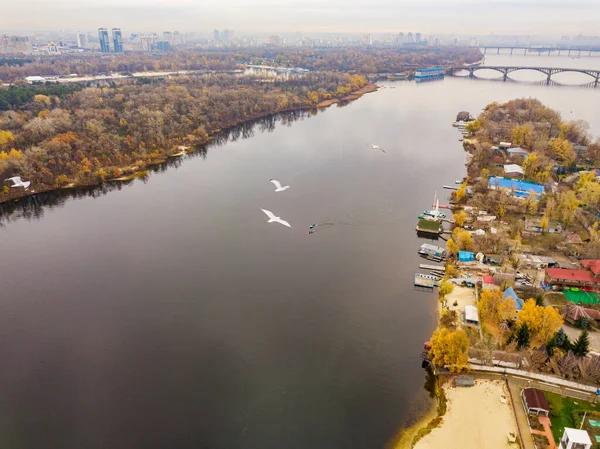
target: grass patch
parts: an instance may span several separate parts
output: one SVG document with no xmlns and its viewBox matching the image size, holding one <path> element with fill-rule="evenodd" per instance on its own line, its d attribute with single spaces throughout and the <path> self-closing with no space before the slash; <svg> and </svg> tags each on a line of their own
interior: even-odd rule
<svg viewBox="0 0 600 449">
<path fill-rule="evenodd" d="M 577 412 L 593 411 L 600 412 L 600 403 L 594 404 L 581 400 L 566 397 L 562 397 L 558 394 L 545 391 L 544 393 L 550 406 L 550 416 L 552 433 L 555 441 L 559 441 L 562 436 L 565 427 L 575 428 L 579 428 L 581 422 L 576 422 L 574 417 L 579 415 Z"/>
</svg>

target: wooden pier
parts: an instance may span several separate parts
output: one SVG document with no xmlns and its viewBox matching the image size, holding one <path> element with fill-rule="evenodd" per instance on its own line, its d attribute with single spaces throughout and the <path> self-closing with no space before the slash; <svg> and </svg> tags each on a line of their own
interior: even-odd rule
<svg viewBox="0 0 600 449">
<path fill-rule="evenodd" d="M 445 189 L 457 191 L 459 188 L 459 187 L 447 185 L 444 185 L 443 188 Z M 442 205 L 439 206 L 442 207 Z"/>
<path fill-rule="evenodd" d="M 414 286 L 415 290 L 426 291 L 431 291 L 440 283 L 431 275 L 426 275 L 419 273 L 415 273 L 414 280 Z"/>
<path fill-rule="evenodd" d="M 445 271 L 445 267 L 441 265 L 434 265 L 424 264 L 420 264 L 419 267 L 420 269 L 424 269 L 434 271 Z"/>
</svg>

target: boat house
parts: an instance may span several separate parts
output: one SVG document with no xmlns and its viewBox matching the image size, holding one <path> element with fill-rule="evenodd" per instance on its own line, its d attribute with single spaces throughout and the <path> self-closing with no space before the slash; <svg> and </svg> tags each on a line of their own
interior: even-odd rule
<svg viewBox="0 0 600 449">
<path fill-rule="evenodd" d="M 531 196 L 537 199 L 539 199 L 544 191 L 544 186 L 530 182 L 523 181 L 515 179 L 510 179 L 491 176 L 489 179 L 488 187 L 493 190 L 502 190 L 511 192 L 516 198 L 526 198 Z"/>
</svg>

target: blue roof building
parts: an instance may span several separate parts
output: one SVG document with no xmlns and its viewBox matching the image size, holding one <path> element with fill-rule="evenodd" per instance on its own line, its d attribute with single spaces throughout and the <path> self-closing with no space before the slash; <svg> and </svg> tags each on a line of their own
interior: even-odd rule
<svg viewBox="0 0 600 449">
<path fill-rule="evenodd" d="M 466 262 L 473 261 L 475 260 L 475 256 L 473 252 L 463 251 L 459 251 L 458 258 L 459 261 L 462 262 Z"/>
<path fill-rule="evenodd" d="M 512 287 L 508 287 L 510 288 L 506 289 L 503 295 L 503 299 L 505 299 L 509 297 L 512 298 L 515 303 L 516 309 L 518 311 L 522 310 L 522 309 L 524 302 L 521 298 L 520 299 Z"/>
<path fill-rule="evenodd" d="M 539 199 L 544 191 L 544 186 L 542 185 L 515 179 L 510 179 L 490 176 L 488 185 L 490 189 L 502 189 L 514 191 L 514 196 L 525 198 L 531 196 Z"/>
</svg>

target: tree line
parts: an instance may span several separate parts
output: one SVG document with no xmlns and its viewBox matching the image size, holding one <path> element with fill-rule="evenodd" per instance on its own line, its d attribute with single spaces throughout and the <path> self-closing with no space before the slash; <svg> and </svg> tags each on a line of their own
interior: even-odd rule
<svg viewBox="0 0 600 449">
<path fill-rule="evenodd" d="M 252 119 L 284 111 L 312 108 L 322 101 L 341 97 L 366 85 L 367 81 L 362 76 L 328 72 L 306 74 L 289 81 L 277 81 L 222 74 L 183 76 L 162 80 L 153 80 L 147 85 L 131 78 L 113 86 L 79 88 L 67 93 L 45 91 L 41 94 L 38 86 L 28 86 L 27 96 L 30 100 L 0 114 L 0 176 L 2 180 L 17 175 L 32 182 L 32 187 L 39 191 L 67 185 L 91 185 L 140 171 L 151 165 L 164 162 L 169 155 L 179 152 L 181 146 L 190 147 L 204 143 L 221 130 Z M 5 185 L 0 194 L 0 201 L 4 201 L 22 193 Z"/>
</svg>

